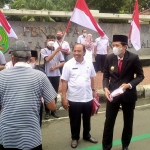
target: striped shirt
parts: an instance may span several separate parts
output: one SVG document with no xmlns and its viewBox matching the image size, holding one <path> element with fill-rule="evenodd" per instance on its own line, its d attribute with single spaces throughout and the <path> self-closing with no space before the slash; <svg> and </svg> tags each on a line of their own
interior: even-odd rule
<svg viewBox="0 0 150 150">
<path fill-rule="evenodd" d="M 40 127 L 39 120 L 40 119 L 39 114 L 41 102 L 40 97 L 42 96 L 46 103 L 48 103 L 52 101 L 57 95 L 48 79 L 45 74 L 40 71 L 32 69 L 32 68 L 20 66 L 15 66 L 15 67 L 11 69 L 7 69 L 0 72 L 0 104 L 2 108 L 0 116 L 0 144 L 4 146 L 6 148 L 16 148 L 24 150 L 29 150 L 42 144 Z"/>
</svg>

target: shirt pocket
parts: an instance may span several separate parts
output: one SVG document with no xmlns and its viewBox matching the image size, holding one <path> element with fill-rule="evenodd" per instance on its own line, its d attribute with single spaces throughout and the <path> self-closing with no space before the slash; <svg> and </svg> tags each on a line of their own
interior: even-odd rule
<svg viewBox="0 0 150 150">
<path fill-rule="evenodd" d="M 74 77 L 81 75 L 80 74 L 80 72 L 78 68 L 72 68 L 71 72 L 71 76 Z"/>
<path fill-rule="evenodd" d="M 86 79 L 84 80 L 88 80 L 89 79 L 91 75 L 91 71 L 90 68 L 87 68 L 82 71 L 82 76 Z"/>
</svg>

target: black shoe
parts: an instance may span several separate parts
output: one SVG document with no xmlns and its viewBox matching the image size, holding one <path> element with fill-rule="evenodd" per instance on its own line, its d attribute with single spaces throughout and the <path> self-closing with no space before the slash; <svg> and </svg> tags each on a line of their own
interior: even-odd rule
<svg viewBox="0 0 150 150">
<path fill-rule="evenodd" d="M 128 147 L 123 147 L 122 150 L 129 150 Z"/>
<path fill-rule="evenodd" d="M 45 116 L 46 121 L 48 119 L 50 119 L 50 113 L 46 113 Z"/>
<path fill-rule="evenodd" d="M 59 117 L 56 112 L 57 111 L 52 111 L 51 114 L 53 116 L 56 118 L 60 118 Z"/>
<path fill-rule="evenodd" d="M 72 140 L 71 142 L 71 146 L 72 148 L 76 148 L 78 145 L 78 140 Z"/>
<path fill-rule="evenodd" d="M 88 138 L 90 139 L 83 139 L 92 143 L 96 143 L 94 144 L 98 143 L 98 141 L 92 137 Z"/>
</svg>

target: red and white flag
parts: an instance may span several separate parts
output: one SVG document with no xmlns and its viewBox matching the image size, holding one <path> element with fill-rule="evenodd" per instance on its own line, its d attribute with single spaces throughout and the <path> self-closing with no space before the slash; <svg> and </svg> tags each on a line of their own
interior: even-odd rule
<svg viewBox="0 0 150 150">
<path fill-rule="evenodd" d="M 12 37 L 18 39 L 17 35 L 16 34 L 10 25 L 1 11 L 0 12 L 0 26 L 2 26 L 6 32 L 8 36 L 8 37 Z"/>
<path fill-rule="evenodd" d="M 134 12 L 133 13 L 131 25 L 130 29 L 129 38 L 130 39 L 133 46 L 136 50 L 139 50 L 141 48 L 140 33 L 140 28 L 139 17 L 138 4 L 138 0 L 136 0 L 134 8 Z"/>
<path fill-rule="evenodd" d="M 90 29 L 95 31 L 99 33 L 99 35 L 105 38 L 109 38 L 106 35 L 95 20 L 90 11 L 86 3 L 85 4 L 85 0 L 78 0 L 75 7 L 72 15 L 70 21 L 75 22 L 75 23 Z"/>
</svg>

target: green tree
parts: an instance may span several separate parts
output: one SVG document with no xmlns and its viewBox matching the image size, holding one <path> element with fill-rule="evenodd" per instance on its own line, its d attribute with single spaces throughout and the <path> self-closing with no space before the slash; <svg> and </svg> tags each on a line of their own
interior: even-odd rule
<svg viewBox="0 0 150 150">
<path fill-rule="evenodd" d="M 74 5 L 75 7 L 76 0 L 13 0 L 0 0 L 0 5 L 2 5 L 7 1 L 9 2 L 12 1 L 10 4 L 11 8 L 18 9 L 40 10 L 44 10 L 61 11 L 73 11 Z M 133 11 L 135 2 L 135 0 L 85 0 L 89 8 L 89 9 L 98 10 L 99 10 L 100 13 L 123 13 L 121 14 L 127 13 L 131 13 L 132 15 Z M 62 18 L 56 17 L 50 18 L 49 16 L 47 17 L 38 17 L 28 16 L 25 16 L 21 17 L 17 17 L 17 19 L 20 18 L 20 20 L 39 21 L 62 21 L 68 21 L 69 18 Z M 139 11 L 150 8 L 150 0 L 139 0 Z M 107 20 L 104 19 L 99 21 L 103 22 L 114 22 L 114 20 L 108 20 Z M 121 20 L 117 20 L 117 22 L 122 22 Z M 10 18 L 14 19 L 14 16 Z"/>
<path fill-rule="evenodd" d="M 119 12 L 121 8 L 125 3 L 125 0 L 86 0 L 87 3 L 90 8 L 91 9 L 95 9 L 100 11 L 100 13 L 119 13 Z"/>
<path fill-rule="evenodd" d="M 13 0 L 0 0 L 0 8 L 3 8 L 5 4 L 7 4 L 11 2 Z"/>
</svg>

